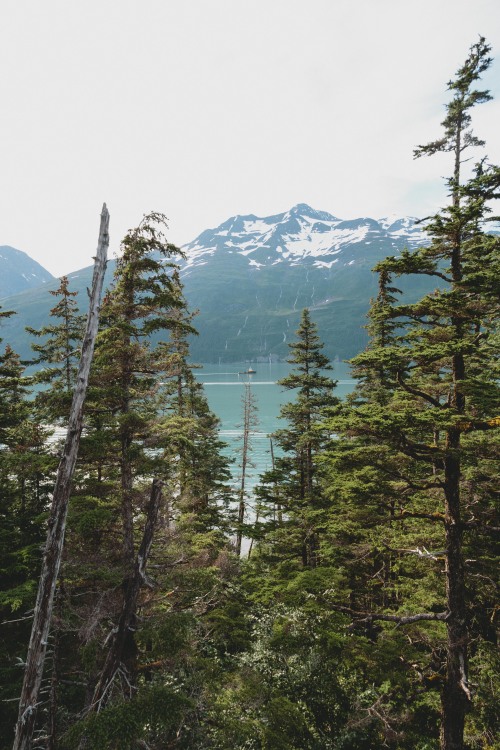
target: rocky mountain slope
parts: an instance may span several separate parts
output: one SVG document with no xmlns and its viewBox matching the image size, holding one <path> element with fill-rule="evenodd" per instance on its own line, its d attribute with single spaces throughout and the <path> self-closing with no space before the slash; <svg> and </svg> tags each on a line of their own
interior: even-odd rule
<svg viewBox="0 0 500 750">
<path fill-rule="evenodd" d="M 200 362 L 251 361 L 285 358 L 303 308 L 308 306 L 326 345 L 325 351 L 331 357 L 349 358 L 362 349 L 368 339 L 364 327 L 371 297 L 376 295 L 377 277 L 370 271 L 378 261 L 388 255 L 397 255 L 402 248 L 417 246 L 426 242 L 426 236 L 412 217 L 388 217 L 381 219 L 361 218 L 347 221 L 299 203 L 285 213 L 261 218 L 253 215 L 232 217 L 216 228 L 206 230 L 183 248 L 186 258 L 179 260 L 186 296 L 191 308 L 200 310 L 195 322 L 200 334 L 192 343 L 192 358 Z M 29 356 L 29 343 L 23 332 L 24 325 L 39 327 L 44 324 L 52 299 L 45 288 L 22 293 L 1 302 L 4 309 L 15 309 L 20 313 L 6 321 L 0 335 L 24 356 Z M 82 307 L 86 304 L 92 269 L 88 268 L 69 275 L 71 287 L 82 292 L 79 298 Z M 417 276 L 406 290 L 409 297 L 415 297 L 428 290 L 428 281 Z"/>
</svg>

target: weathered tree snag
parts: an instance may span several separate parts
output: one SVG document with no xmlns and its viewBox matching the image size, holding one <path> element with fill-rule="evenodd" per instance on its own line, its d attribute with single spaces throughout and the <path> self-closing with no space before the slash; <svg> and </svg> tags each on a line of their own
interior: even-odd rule
<svg viewBox="0 0 500 750">
<path fill-rule="evenodd" d="M 98 327 L 100 303 L 106 266 L 107 250 L 109 243 L 109 213 L 105 204 L 103 204 L 87 322 L 76 385 L 69 419 L 66 439 L 56 478 L 48 526 L 47 540 L 42 563 L 42 568 L 38 591 L 21 695 L 13 750 L 26 750 L 30 747 L 35 724 L 40 689 L 53 607 L 55 589 L 61 561 L 71 484 L 79 447 L 85 397 Z"/>
<path fill-rule="evenodd" d="M 94 692 L 89 712 L 97 712 L 105 706 L 114 680 L 119 674 L 129 690 L 129 698 L 135 693 L 136 659 L 136 648 L 134 636 L 136 622 L 137 602 L 140 589 L 143 585 L 148 583 L 145 570 L 152 543 L 162 495 L 162 484 L 160 480 L 154 479 L 152 485 L 150 498 L 146 512 L 147 516 L 142 539 L 137 555 L 132 575 L 123 582 L 124 597 L 119 623 Z"/>
<path fill-rule="evenodd" d="M 246 508 L 245 493 L 249 467 L 253 466 L 250 459 L 252 447 L 251 444 L 251 430 L 257 425 L 258 421 L 254 396 L 251 390 L 250 381 L 244 384 L 245 390 L 243 398 L 243 442 L 241 450 L 241 477 L 239 493 L 238 520 L 235 549 L 237 555 L 241 556 L 241 551 L 243 536 L 243 526 Z"/>
<path fill-rule="evenodd" d="M 245 390 L 243 402 L 244 408 L 243 433 L 243 440 L 241 466 L 241 480 L 239 493 L 238 522 L 236 540 L 236 554 L 240 557 L 243 533 L 243 525 L 245 513 L 245 487 L 250 448 L 250 436 L 252 409 L 252 396 L 249 383 L 245 383 Z"/>
</svg>

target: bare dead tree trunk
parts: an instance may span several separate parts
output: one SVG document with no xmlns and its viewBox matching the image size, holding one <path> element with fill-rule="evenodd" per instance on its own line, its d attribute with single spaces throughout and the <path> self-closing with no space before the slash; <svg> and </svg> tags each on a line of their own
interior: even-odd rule
<svg viewBox="0 0 500 750">
<path fill-rule="evenodd" d="M 274 508 L 274 522 L 276 519 L 281 527 L 283 521 L 283 517 L 282 508 L 279 497 L 280 493 L 279 484 L 275 478 L 275 488 L 276 496 Z M 270 448 L 272 467 L 272 471 L 274 472 L 276 467 L 275 464 L 275 460 L 273 442 L 272 438 L 270 438 Z"/>
<path fill-rule="evenodd" d="M 137 602 L 140 589 L 147 581 L 145 570 L 154 535 L 162 493 L 162 484 L 160 480 L 154 479 L 152 485 L 150 500 L 147 509 L 147 515 L 142 540 L 137 555 L 132 575 L 123 582 L 124 599 L 119 623 L 94 692 L 89 712 L 97 712 L 105 706 L 114 680 L 119 674 L 128 686 L 130 691 L 129 698 L 135 691 L 135 661 L 136 649 L 134 635 L 136 623 Z"/>
<path fill-rule="evenodd" d="M 243 415 L 243 441 L 241 457 L 241 479 L 239 493 L 238 518 L 238 522 L 236 538 L 236 554 L 240 557 L 243 535 L 243 527 L 246 507 L 245 496 L 245 489 L 248 467 L 250 463 L 250 454 L 251 450 L 250 433 L 256 422 L 256 418 L 255 413 L 256 409 L 252 393 L 250 387 L 250 383 L 245 383 L 245 391 L 243 399 L 244 414 Z"/>
<path fill-rule="evenodd" d="M 68 430 L 62 457 L 58 468 L 48 526 L 48 530 L 30 640 L 26 662 L 13 750 L 29 750 L 34 729 L 49 632 L 52 615 L 54 596 L 62 555 L 70 489 L 79 447 L 83 416 L 83 409 L 99 320 L 99 313 L 109 240 L 109 214 L 105 203 L 103 204 L 88 315 L 77 380 L 68 425 Z"/>
</svg>

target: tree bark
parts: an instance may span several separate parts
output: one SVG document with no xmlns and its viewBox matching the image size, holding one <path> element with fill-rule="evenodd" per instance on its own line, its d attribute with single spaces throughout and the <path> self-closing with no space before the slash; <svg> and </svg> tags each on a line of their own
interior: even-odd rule
<svg viewBox="0 0 500 750">
<path fill-rule="evenodd" d="M 249 383 L 246 383 L 243 403 L 244 407 L 243 436 L 242 456 L 241 467 L 241 478 L 239 494 L 238 517 L 238 521 L 236 539 L 236 553 L 239 558 L 241 551 L 243 535 L 243 526 L 246 507 L 245 498 L 245 488 L 249 458 L 251 448 L 250 443 L 250 432 L 252 424 L 253 411 L 254 407 Z"/>
<path fill-rule="evenodd" d="M 73 398 L 64 450 L 58 469 L 53 494 L 53 498 L 48 525 L 47 541 L 42 562 L 42 570 L 39 585 L 21 695 L 13 750 L 26 750 L 30 747 L 35 724 L 40 689 L 53 607 L 54 595 L 62 556 L 68 505 L 73 474 L 78 453 L 83 416 L 83 409 L 98 327 L 100 303 L 106 264 L 107 250 L 109 243 L 109 213 L 104 203 L 101 214 L 99 235 L 85 336 L 83 342 L 77 382 Z"/>
<path fill-rule="evenodd" d="M 445 492 L 446 514 L 445 528 L 446 540 L 446 591 L 447 607 L 450 614 L 447 620 L 447 672 L 442 694 L 442 711 L 441 744 L 442 750 L 462 750 L 465 716 L 470 706 L 471 696 L 468 684 L 468 634 L 466 618 L 464 566 L 462 546 L 462 529 L 460 507 L 460 461 L 459 457 L 460 437 L 458 430 L 449 430 L 448 445 L 449 454 L 445 460 Z"/>
<path fill-rule="evenodd" d="M 466 619 L 464 562 L 463 557 L 463 533 L 461 519 L 460 481 L 461 477 L 461 436 L 458 428 L 447 430 L 446 443 L 447 454 L 444 460 L 445 527 L 446 547 L 446 591 L 447 607 L 450 613 L 447 623 L 447 641 L 446 678 L 441 697 L 442 709 L 441 750 L 463 750 L 465 716 L 470 707 L 471 696 L 468 684 L 468 632 Z M 465 413 L 465 398 L 462 385 L 465 377 L 465 362 L 463 353 L 459 351 L 452 356 L 452 374 L 453 382 L 448 404 L 460 414 Z M 460 207 L 460 179 L 463 121 L 459 114 L 456 127 L 454 181 L 452 190 L 453 206 L 457 211 Z M 462 261 L 462 240 L 458 229 L 454 238 L 451 253 L 452 290 L 458 289 L 463 276 Z M 456 340 L 462 342 L 464 338 L 464 327 L 460 315 L 453 315 L 451 321 Z"/>
<path fill-rule="evenodd" d="M 152 484 L 151 495 L 147 510 L 147 516 L 142 539 L 137 555 L 132 575 L 123 581 L 124 597 L 119 623 L 94 692 L 91 705 L 89 711 L 97 712 L 105 706 L 114 680 L 118 673 L 122 670 L 124 680 L 128 685 L 131 698 L 135 690 L 135 666 L 136 648 L 134 634 L 136 623 L 137 602 L 140 589 L 147 580 L 145 570 L 154 535 L 162 493 L 162 484 L 160 480 L 154 479 Z"/>
</svg>

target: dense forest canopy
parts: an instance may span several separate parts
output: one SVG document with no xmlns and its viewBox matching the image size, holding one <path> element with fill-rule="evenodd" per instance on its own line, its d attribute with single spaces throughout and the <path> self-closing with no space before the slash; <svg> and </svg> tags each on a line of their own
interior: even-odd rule
<svg viewBox="0 0 500 750">
<path fill-rule="evenodd" d="M 50 326 L 31 330 L 36 374 L 30 374 L 7 342 L 0 355 L 0 563 L 2 571 L 0 661 L 0 747 L 88 750 L 147 749 L 364 750 L 494 750 L 498 744 L 498 536 L 500 238 L 487 230 L 500 194 L 500 167 L 490 164 L 472 127 L 473 108 L 491 98 L 477 83 L 491 63 L 488 44 L 480 37 L 451 82 L 441 137 L 416 149 L 416 158 L 445 152 L 450 158 L 449 205 L 424 221 L 430 242 L 377 264 L 378 293 L 369 313 L 369 346 L 352 361 L 358 385 L 348 399 L 339 401 L 316 325 L 305 308 L 289 354 L 291 374 L 280 382 L 291 398 L 282 410 L 282 427 L 272 436 L 273 462 L 255 489 L 255 514 L 248 513 L 249 489 L 244 477 L 251 454 L 249 435 L 258 418 L 250 385 L 244 391 L 239 481 L 235 483 L 219 437 L 217 417 L 211 412 L 189 356 L 189 340 L 197 326 L 173 259 L 180 251 L 167 241 L 165 216 L 153 212 L 125 236 L 111 287 L 104 292 L 83 413 L 83 424 L 51 602 L 42 609 L 39 578 L 48 561 L 47 531 L 54 534 L 57 479 L 65 456 L 53 429 L 71 427 L 71 404 L 81 382 L 80 351 L 85 328 L 76 296 L 65 277 L 56 291 Z M 34 688 L 27 651 L 32 625 L 44 619 L 48 632 L 39 655 L 40 684 Z M 436 280 L 436 289 L 410 305 L 398 288 L 409 274 Z"/>
</svg>

